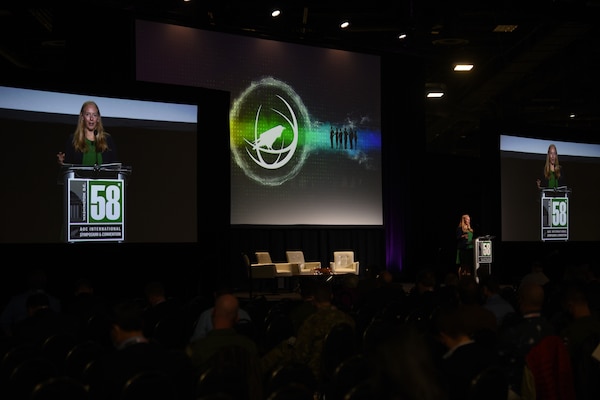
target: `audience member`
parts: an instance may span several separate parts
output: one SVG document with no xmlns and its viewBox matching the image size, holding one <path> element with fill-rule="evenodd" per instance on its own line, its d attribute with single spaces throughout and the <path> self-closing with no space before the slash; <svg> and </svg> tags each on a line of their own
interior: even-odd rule
<svg viewBox="0 0 600 400">
<path fill-rule="evenodd" d="M 560 289 L 563 290 L 566 283 L 573 283 L 581 286 L 585 291 L 588 304 L 592 313 L 596 314 L 600 319 L 600 280 L 598 274 L 598 268 L 600 268 L 600 264 L 593 264 L 587 262 L 573 263 L 566 266 L 561 283 Z M 561 301 L 560 307 L 562 308 L 564 304 Z"/>
<path fill-rule="evenodd" d="M 504 324 L 499 332 L 499 354 L 508 374 L 511 390 L 519 396 L 521 395 L 521 386 L 526 356 L 533 346 L 537 344 L 543 338 L 557 333 L 551 322 L 541 313 L 545 300 L 544 288 L 538 284 L 529 282 L 521 285 L 518 291 L 519 305 L 519 318 L 515 318 L 510 324 Z"/>
<path fill-rule="evenodd" d="M 197 379 L 190 360 L 184 352 L 172 349 L 168 349 L 156 343 L 150 341 L 144 336 L 143 329 L 144 325 L 143 308 L 137 301 L 125 300 L 117 303 L 113 308 L 112 313 L 111 337 L 114 347 L 94 362 L 91 375 L 89 379 L 91 398 L 97 400 L 112 400 L 120 398 L 125 383 L 136 374 L 148 371 L 155 371 L 167 377 L 172 382 L 175 393 L 174 399 L 180 400 L 193 398 Z"/>
<path fill-rule="evenodd" d="M 93 333 L 88 332 L 88 328 L 93 329 L 90 325 L 92 323 L 89 319 L 96 318 L 101 318 L 103 322 L 109 319 L 109 305 L 107 301 L 97 295 L 92 281 L 87 278 L 79 278 L 74 282 L 72 296 L 66 299 L 63 309 L 64 313 L 73 317 L 77 321 L 82 339 L 95 339 L 99 338 Z"/>
<path fill-rule="evenodd" d="M 58 298 L 47 292 L 47 275 L 44 269 L 38 268 L 34 268 L 28 272 L 26 281 L 27 287 L 24 291 L 11 297 L 0 316 L 0 324 L 5 334 L 9 336 L 12 334 L 12 330 L 15 324 L 28 316 L 26 303 L 30 295 L 41 292 L 47 294 L 49 302 L 49 307 L 56 312 L 61 312 L 61 303 Z"/>
<path fill-rule="evenodd" d="M 437 288 L 439 300 L 441 304 L 448 305 L 458 305 L 459 301 L 458 287 L 460 279 L 458 272 L 450 271 L 452 272 L 447 272 L 441 285 Z"/>
<path fill-rule="evenodd" d="M 309 316 L 317 310 L 315 303 L 315 293 L 317 285 L 317 280 L 306 277 L 300 280 L 300 290 L 301 302 L 291 308 L 289 312 L 289 317 L 292 322 L 294 334 L 297 335 L 300 327 L 306 319 Z"/>
<path fill-rule="evenodd" d="M 596 315 L 592 314 L 588 301 L 584 287 L 579 284 L 569 284 L 565 289 L 563 302 L 565 309 L 570 317 L 570 321 L 563 327 L 559 333 L 564 339 L 571 356 L 578 354 L 583 343 L 587 338 L 593 335 L 598 335 L 600 338 L 600 321 Z"/>
<path fill-rule="evenodd" d="M 304 363 L 310 366 L 317 379 L 321 380 L 321 358 L 325 339 L 334 326 L 341 323 L 346 323 L 355 328 L 355 321 L 350 314 L 335 307 L 332 302 L 333 294 L 330 285 L 326 282 L 319 281 L 315 293 L 315 304 L 317 311 L 307 317 L 300 327 L 296 337 L 282 342 L 262 356 L 263 371 L 268 372 L 281 363 L 292 361 Z"/>
<path fill-rule="evenodd" d="M 387 270 L 381 270 L 373 277 L 363 278 L 359 283 L 359 302 L 353 311 L 353 315 L 357 323 L 357 329 L 362 332 L 377 313 L 389 306 L 402 305 L 403 308 L 408 307 L 407 293 L 405 291 L 403 286 L 400 282 L 396 282 L 392 273 Z"/>
<path fill-rule="evenodd" d="M 15 323 L 12 334 L 18 341 L 42 347 L 44 341 L 48 338 L 55 335 L 68 335 L 75 341 L 78 337 L 78 326 L 76 320 L 65 314 L 54 310 L 50 306 L 49 296 L 42 292 L 37 292 L 29 295 L 26 302 L 27 317 Z"/>
<path fill-rule="evenodd" d="M 510 303 L 506 299 L 501 296 L 500 291 L 501 290 L 500 285 L 497 279 L 490 275 L 483 279 L 481 279 L 479 283 L 484 301 L 483 307 L 493 312 L 496 318 L 497 326 L 501 326 L 504 318 L 507 314 L 514 314 L 516 311 Z"/>
<path fill-rule="evenodd" d="M 213 321 L 214 305 L 202 311 L 202 312 L 194 323 L 193 333 L 189 339 L 189 344 L 198 339 L 205 337 L 213 328 Z M 215 303 L 221 295 L 228 294 L 232 294 L 232 289 L 226 285 L 217 288 L 214 292 Z M 238 305 L 238 314 L 236 322 L 240 320 L 247 320 L 251 321 L 252 319 L 249 313 Z"/>
<path fill-rule="evenodd" d="M 439 304 L 437 296 L 437 281 L 435 273 L 432 268 L 425 268 L 418 271 L 416 277 L 415 284 L 408 293 L 407 298 L 408 307 L 410 310 L 414 310 L 418 309 L 423 310 L 425 314 L 430 314 Z"/>
<path fill-rule="evenodd" d="M 600 363 L 591 356 L 593 352 L 600 342 L 600 320 L 591 310 L 587 296 L 585 283 L 573 283 L 564 288 L 563 305 L 570 318 L 569 322 L 558 332 L 563 339 L 569 353 L 573 370 L 575 391 L 579 400 L 587 400 L 598 399 L 600 395 L 600 374 Z"/>
<path fill-rule="evenodd" d="M 359 294 L 359 285 L 360 279 L 358 275 L 353 273 L 347 273 L 342 276 L 341 279 L 340 285 L 335 288 L 333 292 L 333 303 L 340 309 L 349 313 L 354 311 L 358 305 L 360 300 Z"/>
<path fill-rule="evenodd" d="M 386 277 L 389 271 L 385 270 L 386 276 L 381 275 L 383 271 L 379 271 L 373 268 L 368 268 L 362 273 L 359 281 L 358 288 L 360 295 L 361 299 L 364 299 L 364 297 L 369 295 L 381 285 L 381 283 L 387 279 Z M 394 279 L 390 272 L 389 277 L 390 282 Z"/>
<path fill-rule="evenodd" d="M 600 318 L 600 262 L 596 261 L 597 262 L 588 264 L 588 273 L 586 283 L 586 291 L 589 305 L 593 314 L 594 314 Z"/>
<path fill-rule="evenodd" d="M 224 347 L 237 346 L 244 348 L 250 355 L 258 357 L 259 352 L 257 343 L 246 336 L 237 332 L 234 328 L 239 318 L 239 301 L 235 296 L 229 293 L 225 293 L 216 298 L 215 305 L 212 311 L 212 329 L 207 332 L 206 336 L 197 338 L 188 344 L 186 348 L 186 352 L 191 359 L 196 370 L 200 373 L 206 370 L 209 366 L 211 357 L 219 350 Z"/>
<path fill-rule="evenodd" d="M 446 388 L 444 384 L 445 379 L 436 364 L 428 342 L 422 332 L 409 324 L 394 325 L 394 332 L 388 336 L 377 346 L 373 362 L 374 368 L 373 375 L 374 391 L 373 395 L 364 398 L 380 399 L 425 400 L 447 400 Z"/>
<path fill-rule="evenodd" d="M 395 281 L 393 274 L 387 270 L 382 270 L 376 275 L 374 287 L 370 288 L 369 291 L 365 291 L 361 290 L 360 303 L 361 306 L 367 303 L 376 304 L 380 306 L 384 306 L 387 304 L 398 301 L 406 302 L 406 298 L 407 294 L 404 289 L 401 283 Z"/>
<path fill-rule="evenodd" d="M 465 275 L 460 277 L 458 287 L 459 303 L 459 307 L 466 317 L 465 321 L 468 332 L 471 337 L 481 337 L 480 335 L 485 335 L 486 339 L 491 339 L 487 334 L 492 334 L 494 342 L 498 326 L 494 313 L 483 306 L 483 301 L 479 285 L 475 277 L 471 275 Z"/>
<path fill-rule="evenodd" d="M 499 362 L 496 351 L 474 340 L 471 335 L 471 329 L 469 321 L 473 316 L 463 307 L 442 307 L 435 317 L 434 326 L 437 337 L 447 350 L 439 363 L 449 400 L 463 400 L 469 398 L 470 385 L 473 379 L 486 368 L 499 365 Z"/>
<path fill-rule="evenodd" d="M 545 285 L 550 282 L 549 277 L 545 274 L 543 265 L 542 261 L 538 260 L 534 260 L 531 265 L 531 269 L 529 273 L 526 274 L 521 278 L 520 285 L 521 286 L 527 283 L 534 283 L 539 285 L 543 287 Z"/>
<path fill-rule="evenodd" d="M 230 393 L 234 397 L 243 400 L 262 400 L 262 393 L 263 373 L 260 366 L 259 349 L 257 343 L 245 335 L 237 331 L 235 327 L 239 319 L 239 301 L 232 293 L 224 293 L 217 296 L 212 312 L 212 327 L 204 337 L 197 338 L 187 345 L 186 352 L 192 361 L 195 370 L 201 378 L 212 373 L 223 380 L 229 379 L 232 373 L 237 379 L 245 377 L 245 381 L 231 382 L 224 382 L 235 386 L 229 388 L 223 386 L 223 392 Z"/>
<path fill-rule="evenodd" d="M 146 284 L 144 288 L 146 303 L 143 314 L 144 320 L 144 336 L 151 340 L 157 341 L 168 347 L 179 347 L 183 348 L 187 339 L 185 336 L 189 332 L 184 331 L 184 317 L 183 306 L 181 302 L 174 298 L 168 298 L 166 294 L 166 290 L 162 282 L 158 281 L 151 281 Z M 159 328 L 159 323 L 164 325 Z"/>
</svg>

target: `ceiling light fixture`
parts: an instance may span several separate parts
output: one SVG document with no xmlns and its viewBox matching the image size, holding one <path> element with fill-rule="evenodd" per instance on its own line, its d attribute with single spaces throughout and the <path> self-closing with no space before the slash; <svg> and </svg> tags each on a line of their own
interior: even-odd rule
<svg viewBox="0 0 600 400">
<path fill-rule="evenodd" d="M 428 98 L 441 98 L 443 97 L 445 93 L 444 92 L 432 91 L 430 92 L 428 92 L 426 96 Z"/>
<path fill-rule="evenodd" d="M 517 30 L 518 25 L 500 24 L 502 25 L 497 25 L 493 30 L 493 32 L 509 32 L 507 33 L 513 32 L 516 28 Z"/>
<path fill-rule="evenodd" d="M 281 11 L 280 9 L 273 9 L 271 13 L 271 16 L 274 18 L 278 17 L 279 15 L 280 17 Z"/>
<path fill-rule="evenodd" d="M 470 71 L 474 68 L 473 64 L 456 64 L 454 67 L 454 71 Z"/>
<path fill-rule="evenodd" d="M 437 99 L 442 98 L 445 94 L 446 89 L 446 85 L 442 83 L 426 83 L 425 85 L 426 93 L 426 97 L 428 98 Z"/>
<path fill-rule="evenodd" d="M 350 23 L 349 21 L 345 20 L 340 24 L 340 28 L 345 29 L 349 27 Z"/>
</svg>

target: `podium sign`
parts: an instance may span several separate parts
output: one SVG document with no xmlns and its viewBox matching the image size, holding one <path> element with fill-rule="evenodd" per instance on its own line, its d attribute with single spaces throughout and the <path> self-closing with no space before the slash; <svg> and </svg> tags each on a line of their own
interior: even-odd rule
<svg viewBox="0 0 600 400">
<path fill-rule="evenodd" d="M 78 166 L 67 167 L 64 172 L 65 200 L 65 229 L 67 242 L 114 241 L 121 242 L 125 240 L 125 225 L 126 175 L 131 171 L 117 166 L 112 166 L 95 168 Z"/>
<path fill-rule="evenodd" d="M 68 192 L 67 241 L 71 242 L 80 241 L 100 241 L 104 240 L 117 241 L 123 241 L 125 233 L 124 203 L 125 199 L 124 180 L 120 179 L 75 179 L 68 179 Z"/>
<path fill-rule="evenodd" d="M 487 235 L 479 237 L 474 240 L 474 272 L 477 282 L 479 282 L 479 276 L 483 273 L 487 274 L 487 275 L 491 274 L 491 266 L 493 258 L 492 245 L 492 239 L 494 239 L 494 236 Z"/>
<path fill-rule="evenodd" d="M 481 239 L 476 241 L 476 264 L 487 264 L 492 263 L 492 240 Z"/>
<path fill-rule="evenodd" d="M 570 190 L 564 187 L 553 189 L 543 189 L 541 192 L 541 237 L 542 241 L 565 241 L 569 239 L 569 196 Z"/>
</svg>

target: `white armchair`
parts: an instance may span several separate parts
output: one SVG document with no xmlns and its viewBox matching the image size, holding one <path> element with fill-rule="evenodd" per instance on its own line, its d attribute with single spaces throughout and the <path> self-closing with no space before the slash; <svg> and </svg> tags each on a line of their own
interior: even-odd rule
<svg viewBox="0 0 600 400">
<path fill-rule="evenodd" d="M 306 262 L 304 256 L 303 251 L 286 251 L 287 262 L 291 263 L 293 275 L 314 275 L 314 270 L 317 268 L 321 268 L 321 262 L 318 261 Z"/>
<path fill-rule="evenodd" d="M 359 261 L 354 260 L 354 251 L 334 251 L 334 261 L 330 263 L 330 268 L 332 273 L 337 274 L 344 274 L 351 273 L 359 275 Z"/>
<path fill-rule="evenodd" d="M 268 265 L 274 265 L 276 272 L 276 277 L 292 277 L 292 264 L 290 263 L 272 262 L 271 257 L 269 252 L 255 252 L 256 260 L 257 258 L 257 263 L 251 265 L 255 266 Z"/>
</svg>

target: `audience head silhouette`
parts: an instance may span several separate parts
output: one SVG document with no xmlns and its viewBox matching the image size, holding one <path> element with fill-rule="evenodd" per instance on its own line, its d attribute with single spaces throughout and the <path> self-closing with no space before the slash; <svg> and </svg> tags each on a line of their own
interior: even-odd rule
<svg viewBox="0 0 600 400">
<path fill-rule="evenodd" d="M 231 294 L 222 294 L 216 299 L 212 317 L 213 319 L 213 329 L 219 329 L 230 328 L 234 326 L 238 320 L 239 302 L 235 296 Z"/>
<path fill-rule="evenodd" d="M 120 348 L 125 343 L 135 338 L 142 340 L 144 339 L 143 330 L 144 326 L 143 309 L 141 305 L 134 301 L 126 300 L 115 305 L 113 311 L 111 329 L 111 338 L 115 347 Z"/>
<path fill-rule="evenodd" d="M 542 308 L 544 304 L 545 296 L 544 290 L 542 286 L 538 284 L 534 283 L 524 283 L 519 289 L 519 307 L 522 314 L 533 312 L 541 312 Z"/>
</svg>

